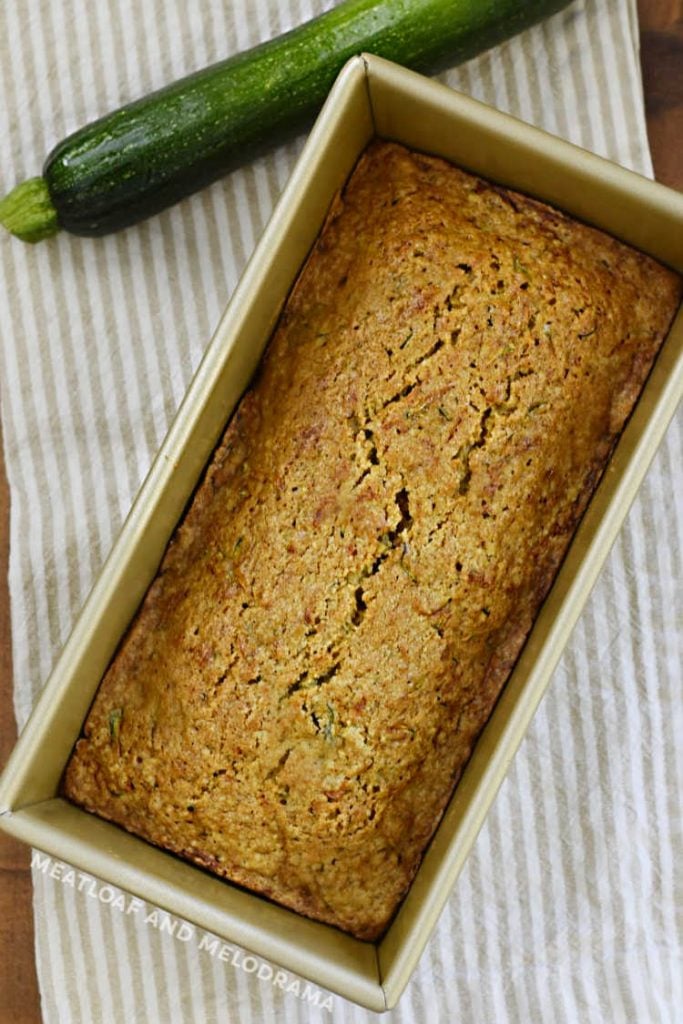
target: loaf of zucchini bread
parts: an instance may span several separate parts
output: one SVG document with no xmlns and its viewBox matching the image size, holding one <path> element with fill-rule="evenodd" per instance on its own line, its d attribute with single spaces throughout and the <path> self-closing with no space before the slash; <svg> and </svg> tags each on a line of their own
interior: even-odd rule
<svg viewBox="0 0 683 1024">
<path fill-rule="evenodd" d="M 368 148 L 334 206 L 290 296 L 254 383 L 244 395 L 95 698 L 63 780 L 67 798 L 170 851 L 299 912 L 371 941 L 381 935 L 405 894 L 463 768 L 512 668 L 681 299 L 681 280 L 649 257 L 537 201 L 472 176 L 441 160 L 379 140 Z"/>
</svg>

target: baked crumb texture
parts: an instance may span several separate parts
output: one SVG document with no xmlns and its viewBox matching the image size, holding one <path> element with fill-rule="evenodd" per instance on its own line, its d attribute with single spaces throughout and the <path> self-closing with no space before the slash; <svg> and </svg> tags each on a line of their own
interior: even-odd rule
<svg viewBox="0 0 683 1024">
<path fill-rule="evenodd" d="M 65 774 L 64 791 L 71 800 L 170 851 L 315 919 L 371 941 L 381 935 L 403 897 L 465 764 L 510 671 L 680 301 L 680 278 L 640 253 L 541 204 L 394 144 L 376 143 L 364 154 L 342 196 L 337 199 L 287 305 L 256 380 L 237 410 L 126 638 L 104 679 Z"/>
</svg>

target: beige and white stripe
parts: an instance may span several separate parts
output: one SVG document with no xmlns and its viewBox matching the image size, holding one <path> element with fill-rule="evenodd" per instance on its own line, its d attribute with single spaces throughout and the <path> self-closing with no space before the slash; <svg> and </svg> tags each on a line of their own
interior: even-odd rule
<svg viewBox="0 0 683 1024">
<path fill-rule="evenodd" d="M 666 437 L 573 638 L 410 986 L 391 1021 L 427 1021 L 675 1024 L 683 1006 L 680 792 L 683 788 L 681 680 L 683 547 L 683 420 L 679 415 Z M 0 400 L 12 505 L 10 576 L 17 718 L 22 725 L 171 419 L 217 320 L 301 146 L 298 139 L 142 226 L 97 242 L 63 237 L 34 249 L 1 239 Z M 331 0 L 151 0 L 143 5 L 133 0 L 8 0 L 0 6 L 0 191 L 38 170 L 51 144 L 77 125 L 168 80 L 285 29 L 332 6 Z M 35 869 L 36 950 L 45 1022 L 56 1024 L 312 1021 L 368 1022 L 375 1016 L 335 997 L 333 1015 L 200 949 L 201 935 L 183 942 Z M 637 55 L 635 0 L 578 0 L 564 13 L 442 78 L 452 85 L 635 169 L 650 174 Z"/>
</svg>

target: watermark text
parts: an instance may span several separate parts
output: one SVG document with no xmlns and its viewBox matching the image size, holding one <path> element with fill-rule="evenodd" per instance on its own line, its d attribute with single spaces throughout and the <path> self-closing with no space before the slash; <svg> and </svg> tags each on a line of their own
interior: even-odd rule
<svg viewBox="0 0 683 1024">
<path fill-rule="evenodd" d="M 316 986 L 235 947 L 226 944 L 220 938 L 145 902 L 70 866 L 34 849 L 32 855 L 32 867 L 44 875 L 87 896 L 127 916 L 136 916 L 147 925 L 182 942 L 195 944 L 202 954 L 210 956 L 246 973 L 254 975 L 264 982 L 318 1008 L 333 1012 L 333 997 Z"/>
</svg>

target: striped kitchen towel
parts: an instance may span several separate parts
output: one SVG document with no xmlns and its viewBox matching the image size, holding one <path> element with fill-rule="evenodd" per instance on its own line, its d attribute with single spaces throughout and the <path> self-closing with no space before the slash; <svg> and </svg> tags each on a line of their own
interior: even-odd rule
<svg viewBox="0 0 683 1024">
<path fill-rule="evenodd" d="M 683 501 L 681 483 L 683 420 L 678 416 L 664 442 L 456 888 L 392 1022 L 674 1024 L 683 1014 L 683 938 L 675 917 L 681 906 L 681 817 L 683 712 L 681 706 Z M 118 529 L 301 146 L 301 140 L 279 149 L 162 215 L 125 233 L 94 242 L 63 236 L 33 249 L 3 236 L 0 242 L 3 288 L 0 303 L 0 400 L 12 507 L 10 576 L 16 717 L 23 724 Z M 36 954 L 46 1024 L 188 1024 L 225 1021 L 368 1022 L 374 1016 L 114 889 L 38 854 L 34 855 Z M 1 191 L 39 170 L 45 152 L 70 129 L 166 81 L 283 30 L 331 6 L 330 0 L 109 0 L 8 0 L 0 6 Z M 650 174 L 639 73 L 635 0 L 578 0 L 562 14 L 443 77 L 447 83 L 643 173 Z"/>
</svg>

